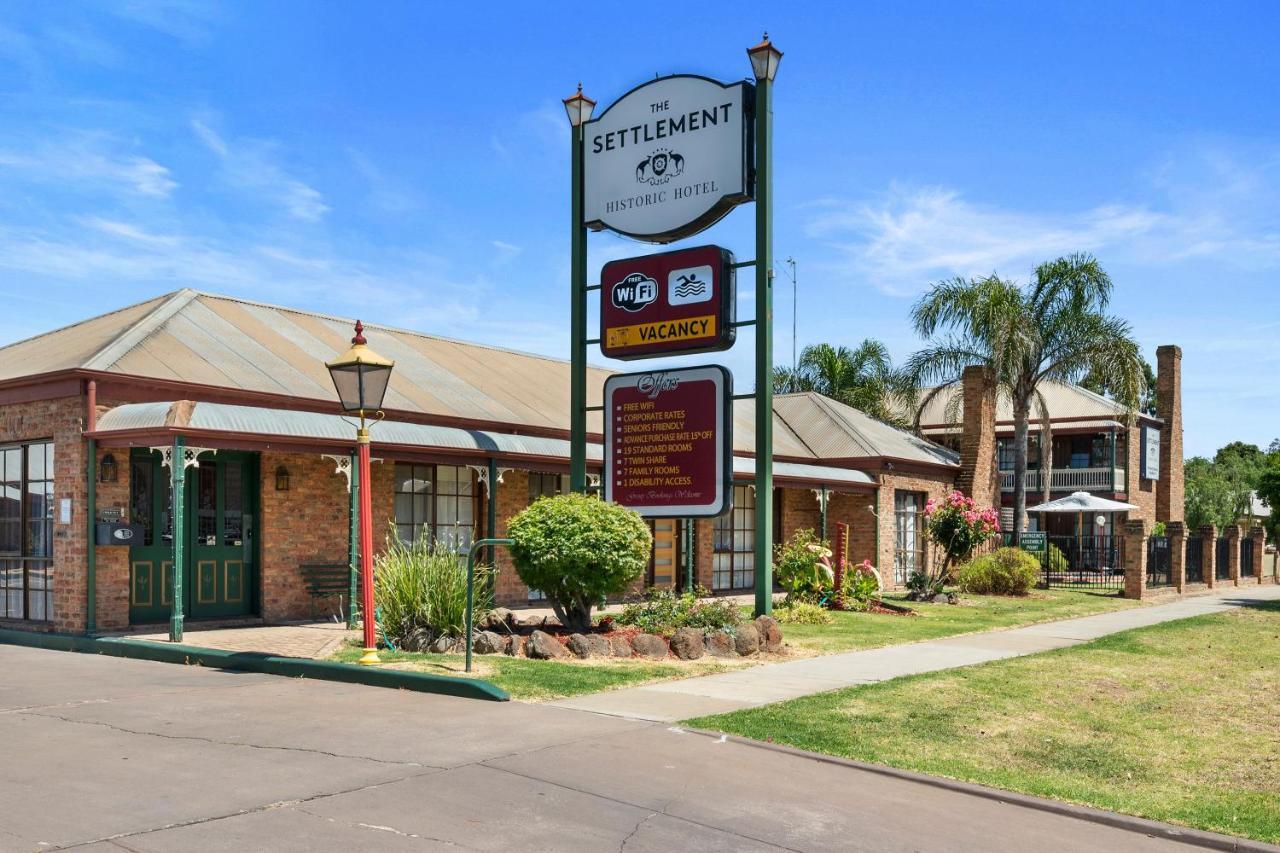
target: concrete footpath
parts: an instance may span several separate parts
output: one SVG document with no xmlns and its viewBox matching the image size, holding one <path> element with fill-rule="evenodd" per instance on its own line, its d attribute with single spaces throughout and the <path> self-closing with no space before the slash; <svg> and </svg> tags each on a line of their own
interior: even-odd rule
<svg viewBox="0 0 1280 853">
<path fill-rule="evenodd" d="M 565 699 L 549 704 L 623 718 L 666 722 L 760 706 L 812 694 L 900 677 L 1027 655 L 1081 644 L 1107 635 L 1169 621 L 1220 612 L 1262 600 L 1280 600 L 1280 586 L 1237 587 L 1214 594 L 1181 599 L 1174 602 L 1028 626 L 771 664 L 731 672 Z"/>
<path fill-rule="evenodd" d="M 0 740 L 6 745 L 0 778 L 0 852 L 74 850 L 89 853 L 244 853 L 514 851 L 665 853 L 672 851 L 868 851 L 972 851 L 976 853 L 1123 851 L 1134 853 L 1272 848 L 1146 822 L 1117 827 L 1114 815 L 987 790 L 939 787 L 939 781 L 676 730 L 668 726 L 524 703 L 477 702 L 452 697 L 0 645 Z"/>
</svg>

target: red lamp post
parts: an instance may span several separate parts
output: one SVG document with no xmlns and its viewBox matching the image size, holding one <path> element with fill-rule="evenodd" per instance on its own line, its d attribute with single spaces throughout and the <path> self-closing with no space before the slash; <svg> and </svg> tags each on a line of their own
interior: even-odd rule
<svg viewBox="0 0 1280 853">
<path fill-rule="evenodd" d="M 358 524 L 364 651 L 359 663 L 367 665 L 380 663 L 376 648 L 374 584 L 373 572 L 370 437 L 366 422 L 366 413 L 379 413 L 395 363 L 371 351 L 363 335 L 364 327 L 357 319 L 351 349 L 327 365 L 345 413 L 358 414 L 360 421 L 357 436 L 358 492 L 359 520 Z"/>
</svg>

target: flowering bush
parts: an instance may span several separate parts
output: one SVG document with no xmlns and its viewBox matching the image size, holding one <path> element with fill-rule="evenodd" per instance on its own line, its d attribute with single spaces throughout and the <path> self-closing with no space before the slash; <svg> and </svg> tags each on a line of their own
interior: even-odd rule
<svg viewBox="0 0 1280 853">
<path fill-rule="evenodd" d="M 944 557 L 936 571 L 927 575 L 923 573 L 910 586 L 913 593 L 918 593 L 917 597 L 926 597 L 941 590 L 942 584 L 948 576 L 952 563 L 967 560 L 976 548 L 1000 533 L 998 512 L 992 507 L 979 508 L 973 499 L 956 490 L 940 500 L 929 499 L 925 505 L 926 528 L 929 538 L 943 550 Z"/>
<path fill-rule="evenodd" d="M 778 582 L 788 593 L 787 602 L 805 601 L 816 604 L 824 600 L 833 590 L 834 574 L 830 561 L 832 553 L 826 542 L 819 539 L 812 530 L 802 529 L 795 532 L 788 542 L 775 546 L 775 576 Z"/>
</svg>

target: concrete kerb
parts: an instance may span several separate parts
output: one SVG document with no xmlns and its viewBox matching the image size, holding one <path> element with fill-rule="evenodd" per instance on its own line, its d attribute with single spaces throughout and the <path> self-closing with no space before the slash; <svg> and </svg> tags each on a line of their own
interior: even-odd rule
<svg viewBox="0 0 1280 853">
<path fill-rule="evenodd" d="M 721 732 L 682 726 L 672 726 L 684 732 L 764 750 L 778 752 L 827 764 L 852 768 L 999 802 L 1082 820 L 1144 835 L 1214 850 L 1237 851 L 1244 853 L 1280 853 L 1280 846 L 1191 828 L 1180 827 L 1143 818 L 983 786 L 971 783 L 835 756 L 812 752 L 783 744 L 764 742 Z"/>
<path fill-rule="evenodd" d="M 489 701 L 509 701 L 507 692 L 484 680 L 380 668 L 246 652 L 235 652 L 177 644 L 161 643 L 124 637 L 94 637 L 0 629 L 0 643 L 27 647 L 138 659 L 175 664 L 194 665 L 296 678 L 306 678 L 438 694 Z"/>
</svg>

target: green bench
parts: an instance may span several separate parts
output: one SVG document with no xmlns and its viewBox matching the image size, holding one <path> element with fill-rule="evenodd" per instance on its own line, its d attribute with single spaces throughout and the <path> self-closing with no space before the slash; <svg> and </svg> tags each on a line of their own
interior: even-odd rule
<svg viewBox="0 0 1280 853">
<path fill-rule="evenodd" d="M 337 596 L 339 600 L 335 621 L 346 621 L 344 602 L 351 592 L 350 577 L 351 567 L 346 563 L 307 563 L 300 565 L 300 572 L 312 601 L 311 616 L 315 617 L 315 602 L 320 599 L 329 599 Z M 357 578 L 357 596 L 359 593 L 359 583 Z"/>
</svg>

